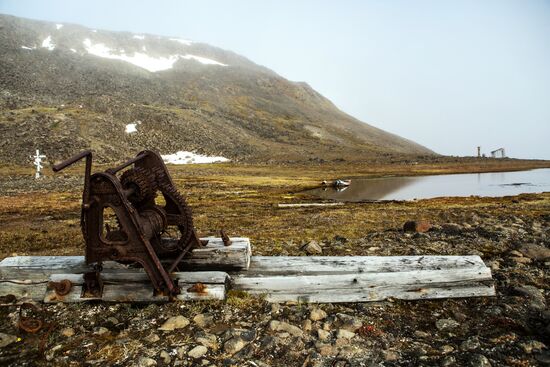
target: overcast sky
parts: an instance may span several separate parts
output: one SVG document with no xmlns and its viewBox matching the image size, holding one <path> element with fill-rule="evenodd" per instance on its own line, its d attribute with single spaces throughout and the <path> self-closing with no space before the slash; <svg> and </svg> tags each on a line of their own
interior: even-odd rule
<svg viewBox="0 0 550 367">
<path fill-rule="evenodd" d="M 363 121 L 420 143 L 439 153 L 453 155 L 474 155 L 479 144 L 485 153 L 503 146 L 511 157 L 550 159 L 550 0 L 507 0 L 359 1 L 241 0 L 215 1 L 208 0 L 182 1 L 126 1 L 100 0 L 86 1 L 0 0 L 0 12 L 29 18 L 81 24 L 93 28 L 177 36 L 207 43 L 237 52 L 291 80 L 307 82 L 344 111 Z"/>
</svg>

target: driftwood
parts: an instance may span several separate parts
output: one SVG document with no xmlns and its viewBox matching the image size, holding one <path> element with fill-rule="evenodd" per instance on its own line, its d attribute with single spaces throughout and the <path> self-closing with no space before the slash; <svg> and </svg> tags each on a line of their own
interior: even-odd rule
<svg viewBox="0 0 550 367">
<path fill-rule="evenodd" d="M 208 244 L 204 247 L 193 250 L 188 257 L 184 258 L 179 269 L 183 271 L 212 270 L 232 270 L 247 269 L 250 263 L 251 252 L 249 238 L 231 238 L 232 246 L 224 246 L 220 238 L 207 237 L 202 239 L 208 240 Z M 19 256 L 6 258 L 0 262 L 0 279 L 20 279 L 47 280 L 51 274 L 62 273 L 68 273 L 77 274 L 92 271 L 91 267 L 86 264 L 83 256 Z M 103 273 L 126 271 L 144 271 L 140 269 L 132 268 L 115 262 L 108 261 L 103 263 Z"/>
<path fill-rule="evenodd" d="M 339 202 L 336 202 L 332 203 L 307 203 L 287 204 L 280 203 L 276 205 L 279 208 L 290 208 L 311 207 L 328 207 L 345 205 L 345 203 Z"/>
<path fill-rule="evenodd" d="M 67 303 L 100 300 L 108 302 L 165 302 L 169 301 L 168 297 L 154 294 L 149 278 L 144 272 L 117 272 L 113 273 L 105 273 L 101 275 L 104 282 L 103 295 L 99 298 L 82 298 L 83 274 L 52 274 L 47 281 L 0 281 L 0 295 L 13 294 L 19 299 L 31 299 L 35 301 L 42 301 L 48 303 L 63 302 Z M 175 298 L 181 300 L 225 300 L 226 286 L 228 279 L 227 273 L 221 272 L 200 272 L 186 273 L 178 272 L 171 275 L 177 280 L 182 292 Z M 72 288 L 68 294 L 60 296 L 48 285 L 49 281 L 60 281 L 69 280 L 72 284 Z M 193 291 L 192 286 L 199 282 L 204 285 L 200 293 Z"/>
<path fill-rule="evenodd" d="M 194 250 L 190 256 L 184 260 L 181 267 L 187 272 L 177 271 L 171 275 L 177 279 L 182 292 L 177 298 L 182 300 L 209 299 L 224 299 L 228 287 L 263 296 L 270 302 L 298 301 L 303 302 L 356 302 L 377 301 L 389 298 L 409 300 L 419 299 L 494 296 L 495 290 L 490 270 L 478 256 L 345 256 L 337 257 L 309 256 L 298 257 L 278 256 L 250 256 L 250 241 L 246 238 L 232 238 L 232 246 L 224 246 L 221 239 L 208 237 L 209 243 L 206 247 Z M 11 294 L 20 299 L 30 299 L 47 302 L 82 302 L 88 300 L 81 297 L 84 272 L 90 271 L 82 256 L 24 256 L 7 258 L 0 262 L 0 296 Z M 143 269 L 105 261 L 102 276 L 104 287 L 101 300 L 111 302 L 169 302 L 167 297 L 153 294 L 153 288 L 147 275 Z M 49 286 L 48 282 L 66 280 L 70 280 L 73 286 L 68 294 L 60 296 Z M 206 291 L 199 293 L 192 286 L 199 282 L 206 286 Z M 230 270 L 229 277 L 226 272 L 213 271 L 221 268 Z"/>
<path fill-rule="evenodd" d="M 408 256 L 400 257 L 252 257 L 251 266 L 248 272 L 235 274 L 232 280 L 232 288 L 263 296 L 270 302 L 298 301 L 305 302 L 355 302 L 376 301 L 392 298 L 409 300 L 416 299 L 473 297 L 495 295 L 490 269 L 486 267 L 478 256 Z"/>
</svg>

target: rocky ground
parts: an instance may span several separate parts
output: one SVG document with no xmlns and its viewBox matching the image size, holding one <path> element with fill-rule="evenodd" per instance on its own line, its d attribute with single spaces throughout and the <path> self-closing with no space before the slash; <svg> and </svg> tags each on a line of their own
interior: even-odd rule
<svg viewBox="0 0 550 367">
<path fill-rule="evenodd" d="M 225 302 L 193 302 L 156 305 L 116 304 L 76 304 L 40 305 L 34 316 L 44 317 L 44 325 L 37 333 L 19 330 L 19 306 L 6 299 L 0 309 L 0 364 L 20 366 L 45 365 L 68 366 L 91 365 L 151 366 L 550 366 L 550 312 L 548 308 L 550 291 L 550 194 L 526 195 L 496 199 L 469 198 L 424 200 L 408 203 L 352 204 L 332 209 L 277 211 L 271 207 L 289 193 L 273 189 L 273 180 L 263 187 L 259 179 L 244 186 L 237 176 L 223 180 L 209 172 L 209 184 L 204 183 L 204 174 L 192 194 L 197 226 L 205 228 L 204 221 L 229 224 L 228 228 L 251 237 L 255 254 L 322 255 L 479 255 L 492 270 L 498 297 L 423 301 L 387 300 L 383 302 L 344 304 L 274 304 L 233 291 Z M 62 209 L 53 206 L 54 198 L 44 192 L 35 197 L 14 192 L 1 198 L 0 234 L 3 248 L 19 243 L 8 223 L 17 223 L 21 232 L 29 219 L 51 215 L 64 226 L 78 220 L 78 205 Z M 40 233 L 54 222 L 46 219 L 28 230 L 30 238 L 57 238 L 57 233 Z M 268 217 L 288 224 L 279 234 L 261 227 Z M 59 253 L 60 248 L 19 248 L 19 254 Z M 239 201 L 220 195 L 228 186 L 239 191 Z M 239 218 L 223 221 L 215 215 L 215 210 L 238 214 Z M 407 220 L 416 220 L 419 225 L 406 232 L 402 227 Z M 69 227 L 71 237 L 78 236 L 78 225 Z M 270 239 L 254 234 L 259 229 L 269 234 Z M 72 189 L 68 201 L 78 198 L 78 192 Z M 328 225 L 338 218 L 345 218 L 337 226 Z M 81 247 L 69 248 L 71 254 L 80 253 Z M 238 220 L 243 229 L 230 226 Z M 24 208 L 32 208 L 38 212 L 29 214 Z M 184 177 L 190 182 L 196 172 Z M 303 236 L 297 234 L 295 228 L 302 228 Z M 214 211 L 206 202 L 213 202 Z"/>
</svg>

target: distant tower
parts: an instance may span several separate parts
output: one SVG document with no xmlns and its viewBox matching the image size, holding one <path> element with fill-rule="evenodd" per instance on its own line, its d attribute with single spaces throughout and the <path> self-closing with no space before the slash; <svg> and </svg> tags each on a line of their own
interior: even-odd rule
<svg viewBox="0 0 550 367">
<path fill-rule="evenodd" d="M 35 156 L 32 156 L 30 157 L 34 159 L 33 163 L 35 166 L 36 167 L 35 178 L 36 179 L 40 178 L 40 172 L 43 167 L 42 164 L 42 159 L 47 157 L 45 155 L 41 155 L 38 149 L 37 148 Z"/>
<path fill-rule="evenodd" d="M 478 158 L 481 157 L 481 150 L 480 152 L 481 147 L 479 145 L 477 148 L 477 156 Z"/>
</svg>

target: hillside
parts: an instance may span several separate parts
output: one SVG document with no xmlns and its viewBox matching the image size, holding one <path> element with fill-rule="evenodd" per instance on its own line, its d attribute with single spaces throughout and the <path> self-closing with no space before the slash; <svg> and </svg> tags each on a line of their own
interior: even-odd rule
<svg viewBox="0 0 550 367">
<path fill-rule="evenodd" d="M 328 100 L 305 83 L 288 81 L 274 72 L 230 51 L 178 38 L 96 30 L 72 24 L 59 24 L 0 15 L 0 162 L 23 164 L 29 161 L 28 156 L 38 148 L 52 160 L 64 158 L 84 148 L 92 148 L 100 161 L 119 160 L 145 148 L 152 148 L 166 154 L 184 150 L 229 158 L 236 161 L 261 162 L 320 161 L 373 159 L 397 155 L 433 155 L 431 151 L 413 142 L 361 122 L 339 110 Z M 136 132 L 126 132 L 128 124 L 134 124 Z"/>
</svg>

